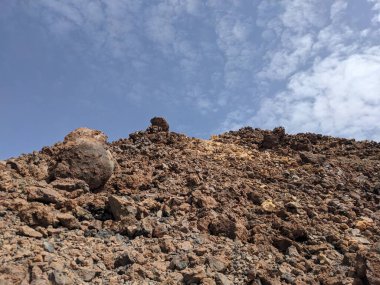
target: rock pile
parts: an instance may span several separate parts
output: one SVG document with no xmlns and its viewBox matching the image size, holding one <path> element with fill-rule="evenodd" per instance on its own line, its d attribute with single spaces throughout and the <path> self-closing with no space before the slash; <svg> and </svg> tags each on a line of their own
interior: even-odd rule
<svg viewBox="0 0 380 285">
<path fill-rule="evenodd" d="M 0 284 L 210 284 L 214 285 L 245 284 L 380 284 L 380 143 L 341 139 L 313 134 L 288 135 L 283 128 L 267 131 L 247 127 L 238 131 L 226 133 L 208 140 L 194 139 L 169 131 L 169 125 L 161 118 L 155 118 L 148 130 L 131 134 L 129 138 L 107 143 L 107 137 L 99 131 L 81 128 L 67 135 L 62 143 L 0 163 Z"/>
</svg>

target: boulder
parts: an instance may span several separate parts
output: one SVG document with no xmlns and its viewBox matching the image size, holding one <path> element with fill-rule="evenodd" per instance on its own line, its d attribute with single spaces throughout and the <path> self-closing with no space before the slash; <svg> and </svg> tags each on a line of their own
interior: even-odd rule
<svg viewBox="0 0 380 285">
<path fill-rule="evenodd" d="M 285 128 L 281 126 L 274 128 L 272 132 L 276 135 L 277 135 L 277 136 L 279 140 L 280 141 L 284 140 L 284 139 L 286 135 Z"/>
<path fill-rule="evenodd" d="M 99 131 L 84 128 L 80 128 L 67 135 L 62 146 L 57 158 L 58 162 L 55 167 L 52 174 L 55 179 L 60 178 L 75 178 L 85 181 L 89 186 L 91 191 L 92 190 L 99 188 L 106 183 L 113 173 L 114 167 L 114 160 L 111 153 L 107 148 L 105 135 Z"/>
<path fill-rule="evenodd" d="M 207 259 L 207 263 L 211 270 L 215 272 L 224 272 L 226 269 L 228 265 L 224 257 L 220 256 L 208 256 Z"/>
<path fill-rule="evenodd" d="M 106 143 L 106 142 L 108 138 L 104 133 L 98 130 L 95 130 L 87 128 L 78 128 L 66 135 L 64 139 L 64 143 L 69 143 L 74 141 L 87 140 L 93 140 L 102 143 Z"/>
<path fill-rule="evenodd" d="M 277 127 L 272 130 L 274 131 L 264 134 L 263 139 L 261 143 L 261 148 L 264 149 L 271 149 L 279 147 L 279 146 L 283 141 L 285 137 L 285 129 L 282 127 Z"/>
<path fill-rule="evenodd" d="M 186 269 L 182 271 L 183 280 L 182 280 L 184 284 L 203 284 L 203 280 L 207 278 L 206 272 L 205 271 L 203 267 L 199 266 L 198 266 L 194 268 L 186 268 Z"/>
<path fill-rule="evenodd" d="M 169 132 L 169 125 L 165 119 L 161 117 L 155 117 L 150 120 L 151 126 L 148 130 L 152 131 L 156 131 Z"/>
<path fill-rule="evenodd" d="M 296 138 L 294 137 L 290 142 L 290 148 L 296 151 L 311 151 L 312 149 L 312 145 L 309 139 L 307 138 L 302 137 Z"/>
</svg>

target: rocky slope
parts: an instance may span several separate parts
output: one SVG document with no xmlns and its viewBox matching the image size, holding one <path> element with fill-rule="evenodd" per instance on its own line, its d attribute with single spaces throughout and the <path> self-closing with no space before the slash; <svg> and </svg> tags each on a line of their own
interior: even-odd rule
<svg viewBox="0 0 380 285">
<path fill-rule="evenodd" d="M 0 284 L 245 284 L 380 284 L 380 143 L 349 140 L 310 134 L 287 135 L 282 127 L 269 131 L 247 128 L 213 137 L 209 140 L 191 138 L 169 131 L 169 125 L 162 118 L 154 118 L 148 130 L 131 134 L 128 138 L 109 143 L 102 132 L 81 128 L 71 133 L 61 142 L 37 152 L 0 162 Z"/>
</svg>

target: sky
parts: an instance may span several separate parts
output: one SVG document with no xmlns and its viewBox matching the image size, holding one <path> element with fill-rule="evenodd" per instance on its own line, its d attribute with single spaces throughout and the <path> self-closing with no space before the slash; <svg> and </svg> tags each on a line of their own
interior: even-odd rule
<svg viewBox="0 0 380 285">
<path fill-rule="evenodd" d="M 174 131 L 201 138 L 246 126 L 265 129 L 283 125 L 288 133 L 313 132 L 342 137 L 380 141 L 380 0 L 324 0 L 152 0 L 148 1 L 116 0 L 0 0 L 0 160 L 33 151 L 62 140 L 67 133 L 80 126 L 103 130 L 111 141 L 126 137 L 131 133 L 148 128 L 150 117 L 164 116 Z"/>
</svg>

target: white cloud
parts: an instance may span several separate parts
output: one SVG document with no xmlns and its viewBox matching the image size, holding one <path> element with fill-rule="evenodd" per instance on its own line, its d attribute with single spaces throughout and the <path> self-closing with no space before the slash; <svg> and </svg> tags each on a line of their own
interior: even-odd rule
<svg viewBox="0 0 380 285">
<path fill-rule="evenodd" d="M 264 44 L 269 48 L 265 52 L 263 68 L 258 75 L 263 79 L 278 80 L 286 79 L 290 75 L 305 64 L 310 57 L 316 36 L 316 30 L 326 26 L 328 20 L 325 14 L 326 6 L 315 0 L 297 0 L 295 1 L 280 1 L 270 2 L 262 1 L 259 7 L 259 14 L 258 25 L 264 29 L 263 38 L 269 42 Z M 280 10 L 274 15 L 269 15 L 267 11 L 272 11 L 278 9 Z"/>
<path fill-rule="evenodd" d="M 298 73 L 291 78 L 287 86 L 287 90 L 278 94 L 274 98 L 266 99 L 263 103 L 256 116 L 249 120 L 251 124 L 271 128 L 282 124 L 291 132 L 320 132 L 327 134 L 349 137 L 355 137 L 360 139 L 369 138 L 380 140 L 380 92 L 380 47 L 371 47 L 359 54 L 354 54 L 345 58 L 330 56 L 315 64 L 311 70 Z"/>
<path fill-rule="evenodd" d="M 258 74 L 260 77 L 272 79 L 284 79 L 292 73 L 297 70 L 300 65 L 304 64 L 306 59 L 308 59 L 311 52 L 314 42 L 312 34 L 304 34 L 306 35 L 296 36 L 296 37 L 289 35 L 285 36 L 283 40 L 288 42 L 287 45 L 292 47 L 286 48 L 282 48 L 273 52 L 269 52 L 266 54 L 266 58 L 269 59 L 269 64 Z"/>
<path fill-rule="evenodd" d="M 344 12 L 347 8 L 348 4 L 345 0 L 337 0 L 339 1 L 335 1 L 331 6 L 330 11 L 330 20 L 333 21 L 338 21 L 342 20 L 343 14 L 344 16 Z"/>
<path fill-rule="evenodd" d="M 133 37 L 133 31 L 136 27 L 131 14 L 137 13 L 140 6 L 138 2 L 124 1 L 117 1 L 113 0 L 107 1 L 69 0 L 64 1 L 60 0 L 42 0 L 24 3 L 26 9 L 34 18 L 39 18 L 39 22 L 59 40 L 64 41 L 71 38 L 73 32 L 81 36 L 74 41 L 77 45 L 86 45 L 90 44 L 91 49 L 86 46 L 87 52 L 94 52 L 103 57 L 108 56 L 119 59 L 125 56 L 127 51 L 137 50 L 136 45 L 136 37 Z"/>
<path fill-rule="evenodd" d="M 288 1 L 280 1 L 285 10 L 284 13 L 280 14 L 279 17 L 285 29 L 289 29 L 297 33 L 305 33 L 311 28 L 317 27 L 321 27 L 325 25 L 324 5 L 321 5 L 321 2 L 316 0 L 300 0 Z"/>
<path fill-rule="evenodd" d="M 83 14 L 79 11 L 79 6 L 81 2 L 76 3 L 72 1 L 63 2 L 58 0 L 42 0 L 38 2 L 33 2 L 29 5 L 35 6 L 35 9 L 43 8 L 39 12 L 45 15 L 45 19 L 49 25 L 50 29 L 51 29 L 57 34 L 62 34 L 71 31 L 77 27 L 83 25 L 84 21 Z"/>
<path fill-rule="evenodd" d="M 259 84 L 259 89 L 261 101 L 257 103 L 257 95 L 250 100 L 256 105 L 241 104 L 237 110 L 230 112 L 221 126 L 225 130 L 246 125 L 263 128 L 271 128 L 281 125 L 285 126 L 289 132 L 320 132 L 326 134 L 364 139 L 380 140 L 380 71 L 380 46 L 378 29 L 370 26 L 363 27 L 350 20 L 355 12 L 349 2 L 340 0 L 330 3 L 311 0 L 281 1 L 262 1 L 258 9 L 257 25 L 262 28 L 263 48 L 265 55 L 262 68 L 258 75 L 262 80 Z M 373 5 L 369 8 L 376 12 L 372 24 L 380 9 L 380 0 L 369 0 Z"/>
</svg>

